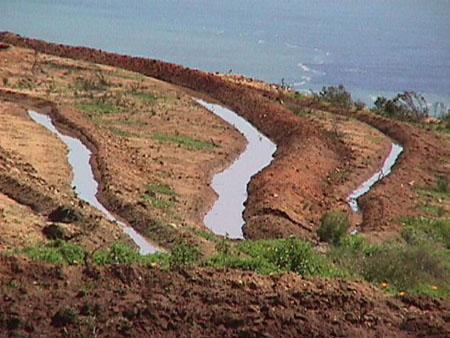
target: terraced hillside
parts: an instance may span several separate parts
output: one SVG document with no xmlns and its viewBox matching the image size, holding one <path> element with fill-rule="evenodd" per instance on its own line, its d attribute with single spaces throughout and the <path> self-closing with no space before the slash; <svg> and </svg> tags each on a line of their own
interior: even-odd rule
<svg viewBox="0 0 450 338">
<path fill-rule="evenodd" d="M 0 335 L 54 336 L 80 334 L 88 336 L 126 335 L 197 336 L 223 335 L 242 336 L 333 336 L 443 336 L 450 334 L 449 311 L 450 198 L 448 188 L 450 173 L 450 134 L 432 127 L 391 120 L 354 107 L 344 108 L 260 83 L 196 71 L 159 61 L 123 56 L 86 48 L 61 46 L 2 32 L 0 40 L 7 44 L 0 52 L 0 272 L 1 289 Z M 196 103 L 196 98 L 222 104 L 245 118 L 276 143 L 277 149 L 273 163 L 253 177 L 249 185 L 245 212 L 244 241 L 235 241 L 215 235 L 202 222 L 217 197 L 209 185 L 214 174 L 228 167 L 246 147 L 245 138 L 234 128 Z M 159 254 L 142 257 L 120 227 L 76 195 L 72 182 L 72 170 L 67 160 L 68 150 L 57 136 L 30 120 L 30 109 L 49 116 L 61 132 L 80 139 L 92 152 L 91 164 L 100 187 L 98 198 L 107 208 L 162 250 Z M 361 213 L 352 212 L 346 197 L 381 167 L 394 141 L 405 148 L 392 173 L 359 200 Z M 339 221 L 346 227 L 339 237 L 326 237 L 322 229 L 331 218 L 331 233 Z"/>
</svg>

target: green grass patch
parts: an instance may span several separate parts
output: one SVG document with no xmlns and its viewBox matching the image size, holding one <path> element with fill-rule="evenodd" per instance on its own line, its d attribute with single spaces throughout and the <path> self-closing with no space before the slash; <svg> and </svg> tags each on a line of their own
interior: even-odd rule
<svg viewBox="0 0 450 338">
<path fill-rule="evenodd" d="M 162 199 L 158 197 L 154 196 L 144 195 L 143 198 L 143 200 L 148 202 L 154 207 L 158 209 L 165 210 L 171 209 L 175 206 L 175 202 L 170 200 Z"/>
<path fill-rule="evenodd" d="M 423 207 L 424 212 L 428 215 L 436 217 L 443 217 L 445 214 L 445 209 L 441 206 L 431 205 L 427 205 Z"/>
<path fill-rule="evenodd" d="M 449 250 L 434 239 L 417 234 L 417 229 L 414 236 L 409 233 L 405 242 L 396 242 L 374 245 L 368 243 L 360 236 L 349 236 L 343 239 L 340 245 L 333 247 L 328 256 L 338 268 L 346 271 L 349 277 L 363 280 L 378 285 L 385 284 L 388 292 L 395 293 L 405 291 L 411 294 L 422 294 L 446 297 L 450 296 L 450 289 L 448 282 L 450 275 L 450 259 Z"/>
<path fill-rule="evenodd" d="M 326 277 L 335 277 L 345 275 L 340 270 L 339 272 L 326 257 L 316 252 L 309 243 L 294 238 L 277 240 L 245 241 L 233 247 L 229 247 L 222 245 L 223 249 L 215 256 L 206 262 L 205 265 L 217 268 L 235 268 L 252 271 L 263 274 L 274 274 L 286 272 L 294 272 L 309 277 L 317 276 Z"/>
<path fill-rule="evenodd" d="M 448 180 L 443 177 L 438 177 L 437 179 L 435 191 L 439 193 L 446 194 L 447 194 L 450 192 Z"/>
<path fill-rule="evenodd" d="M 415 244 L 423 242 L 427 242 L 444 245 L 448 249 L 450 249 L 450 219 L 432 219 L 424 217 L 417 217 L 413 218 L 408 218 L 403 221 L 404 228 L 403 226 L 402 236 L 405 241 L 410 244 Z"/>
<path fill-rule="evenodd" d="M 142 102 L 149 105 L 154 105 L 157 101 L 159 98 L 159 97 L 153 94 L 145 92 L 136 92 L 134 91 L 130 93 L 134 98 L 138 99 Z"/>
<path fill-rule="evenodd" d="M 169 267 L 169 255 L 162 253 L 155 253 L 157 254 L 143 256 L 139 254 L 138 250 L 126 244 L 120 243 L 115 243 L 114 245 L 107 249 L 99 251 L 94 254 L 94 262 L 99 265 L 126 264 L 135 264 L 144 265 L 157 264 L 162 267 Z"/>
<path fill-rule="evenodd" d="M 190 228 L 188 230 L 202 238 L 203 238 L 208 241 L 213 242 L 217 242 L 219 241 L 220 237 L 216 235 L 212 232 L 198 229 Z"/>
<path fill-rule="evenodd" d="M 162 143 L 172 143 L 177 145 L 188 150 L 194 151 L 205 150 L 209 150 L 216 147 L 215 143 L 197 140 L 185 135 L 170 135 L 159 133 L 155 133 L 153 136 L 154 139 Z"/>
<path fill-rule="evenodd" d="M 53 264 L 60 265 L 76 265 L 84 263 L 84 259 L 86 254 L 83 248 L 77 245 L 63 241 L 59 240 L 44 244 L 39 244 L 35 246 L 29 247 L 24 249 L 24 253 L 33 260 L 37 261 L 41 261 Z"/>
<path fill-rule="evenodd" d="M 145 76 L 141 74 L 123 70 L 116 70 L 111 73 L 111 76 L 114 77 L 123 79 L 128 80 L 140 81 L 146 78 L 145 77 Z"/>
<path fill-rule="evenodd" d="M 176 194 L 169 185 L 157 183 L 155 184 L 149 184 L 147 187 L 147 193 L 150 194 L 159 194 L 171 196 L 175 196 Z"/>
<path fill-rule="evenodd" d="M 420 290 L 434 285 L 438 286 L 442 293 L 447 293 L 450 291 L 448 287 L 449 273 L 450 272 L 447 260 L 450 258 L 447 252 L 428 243 L 421 243 L 416 245 L 391 244 L 383 246 L 373 254 L 365 257 L 361 274 L 367 281 L 378 284 L 384 282 L 388 283 L 395 291 L 406 291 L 410 293 L 416 293 Z"/>
<path fill-rule="evenodd" d="M 174 269 L 190 267 L 199 262 L 201 255 L 199 251 L 195 248 L 185 243 L 181 243 L 173 248 L 169 257 L 169 266 Z"/>
<path fill-rule="evenodd" d="M 96 102 L 86 103 L 80 103 L 76 105 L 77 109 L 89 115 L 92 114 L 117 114 L 122 112 L 122 108 L 118 106 L 110 103 L 99 101 L 94 101 Z"/>
<path fill-rule="evenodd" d="M 80 77 L 75 80 L 74 88 L 77 90 L 87 92 L 100 91 L 104 91 L 108 89 L 111 85 L 111 82 L 106 79 L 102 73 L 98 72 L 96 74 L 95 72 L 95 77 L 89 78 Z"/>
<path fill-rule="evenodd" d="M 112 127 L 108 127 L 108 130 L 113 134 L 122 138 L 128 138 L 137 136 L 135 134 L 124 130 L 116 127 L 110 126 Z"/>
<path fill-rule="evenodd" d="M 149 184 L 145 193 L 142 198 L 145 201 L 150 203 L 154 207 L 163 210 L 167 210 L 171 209 L 175 206 L 176 202 L 176 197 L 177 195 L 169 185 L 158 183 Z"/>
</svg>

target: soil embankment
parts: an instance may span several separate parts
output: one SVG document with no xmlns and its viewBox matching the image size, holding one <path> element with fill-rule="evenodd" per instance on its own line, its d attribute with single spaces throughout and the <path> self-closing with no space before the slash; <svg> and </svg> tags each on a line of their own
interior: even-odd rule
<svg viewBox="0 0 450 338">
<path fill-rule="evenodd" d="M 387 296 L 369 285 L 354 282 L 309 280 L 296 275 L 288 274 L 280 276 L 266 277 L 244 272 L 200 270 L 170 272 L 154 269 L 115 265 L 107 268 L 53 267 L 12 258 L 0 258 L 0 283 L 3 296 L 0 300 L 0 336 L 8 336 L 16 334 L 51 337 L 74 333 L 79 334 L 105 336 L 178 336 L 275 337 L 283 333 L 283 337 L 337 336 L 366 337 L 392 336 L 399 337 L 444 337 L 450 334 L 449 320 L 450 303 L 443 301 L 404 297 L 399 299 Z"/>
</svg>

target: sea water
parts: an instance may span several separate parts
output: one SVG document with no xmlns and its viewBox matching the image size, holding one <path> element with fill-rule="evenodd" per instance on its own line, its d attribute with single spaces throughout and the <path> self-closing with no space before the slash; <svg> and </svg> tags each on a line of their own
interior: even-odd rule
<svg viewBox="0 0 450 338">
<path fill-rule="evenodd" d="M 375 0 L 245 0 L 128 0 L 1 0 L 0 5 L 0 31 L 9 30 L 28 36 L 63 43 L 95 47 L 116 52 L 165 60 L 204 70 L 237 73 L 275 83 L 285 82 L 298 90 L 319 89 L 325 85 L 344 84 L 356 97 L 368 102 L 380 94 L 389 96 L 404 90 L 414 90 L 425 94 L 428 100 L 450 102 L 450 0 L 399 0 L 393 1 Z"/>
</svg>

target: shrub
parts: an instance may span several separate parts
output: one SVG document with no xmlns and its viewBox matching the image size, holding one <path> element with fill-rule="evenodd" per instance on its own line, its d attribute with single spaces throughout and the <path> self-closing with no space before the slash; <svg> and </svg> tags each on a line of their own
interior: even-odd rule
<svg viewBox="0 0 450 338">
<path fill-rule="evenodd" d="M 318 97 L 323 100 L 330 103 L 338 105 L 345 108 L 351 108 L 353 104 L 353 101 L 350 93 L 347 91 L 343 85 L 336 86 L 323 87 L 321 91 L 319 92 Z"/>
<path fill-rule="evenodd" d="M 436 185 L 436 192 L 445 194 L 449 193 L 449 185 L 447 180 L 443 177 L 438 177 Z"/>
<path fill-rule="evenodd" d="M 413 91 L 407 91 L 397 95 L 394 99 L 387 99 L 384 97 L 378 97 L 374 104 L 375 108 L 373 110 L 377 113 L 402 120 L 413 121 L 418 122 L 423 120 L 430 115 L 428 105 L 424 97 Z"/>
<path fill-rule="evenodd" d="M 187 244 L 183 243 L 174 247 L 169 257 L 169 264 L 171 268 L 180 268 L 187 267 L 191 266 L 198 261 L 200 257 L 200 253 L 197 249 L 190 246 Z"/>
<path fill-rule="evenodd" d="M 65 230 L 62 226 L 55 223 L 52 223 L 52 224 L 45 226 L 42 231 L 44 235 L 47 238 L 51 240 L 62 240 L 67 239 L 66 231 Z"/>
<path fill-rule="evenodd" d="M 71 324 L 75 324 L 78 320 L 78 312 L 77 310 L 70 307 L 60 309 L 53 317 L 52 320 L 52 324 L 56 327 L 63 327 Z"/>
<path fill-rule="evenodd" d="M 320 226 L 317 233 L 321 241 L 324 241 L 335 245 L 339 244 L 342 238 L 346 233 L 349 227 L 348 219 L 346 214 L 342 212 L 328 212 L 323 218 Z"/>
<path fill-rule="evenodd" d="M 363 102 L 359 100 L 357 101 L 356 101 L 354 105 L 355 105 L 355 107 L 356 111 L 360 111 L 364 109 L 366 106 L 367 105 Z"/>
</svg>

